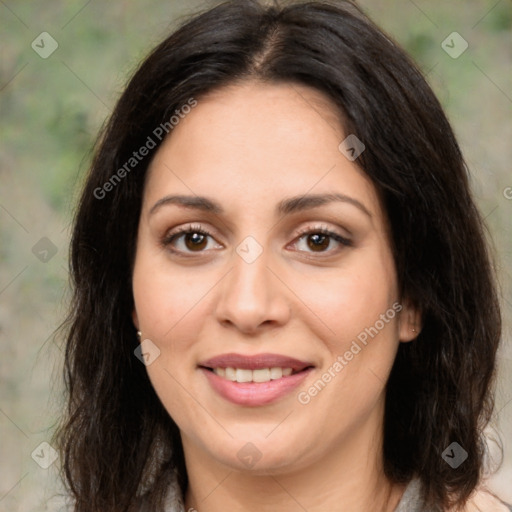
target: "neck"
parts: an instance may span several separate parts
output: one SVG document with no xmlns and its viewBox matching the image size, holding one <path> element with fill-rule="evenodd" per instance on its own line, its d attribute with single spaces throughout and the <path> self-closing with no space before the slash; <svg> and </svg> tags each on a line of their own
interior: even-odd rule
<svg viewBox="0 0 512 512">
<path fill-rule="evenodd" d="M 335 510 L 342 512 L 391 512 L 396 508 L 405 487 L 393 484 L 384 475 L 383 468 L 381 427 L 375 428 L 376 422 L 369 421 L 355 429 L 335 446 L 330 446 L 323 457 L 298 470 L 282 470 L 271 474 L 257 475 L 221 464 L 184 437 L 183 441 L 189 484 L 185 498 L 186 510 L 196 510 L 200 512 L 212 512 L 222 510 L 236 510 L 242 512 L 264 511 L 283 512 L 294 510 L 305 510 L 312 512 Z"/>
</svg>

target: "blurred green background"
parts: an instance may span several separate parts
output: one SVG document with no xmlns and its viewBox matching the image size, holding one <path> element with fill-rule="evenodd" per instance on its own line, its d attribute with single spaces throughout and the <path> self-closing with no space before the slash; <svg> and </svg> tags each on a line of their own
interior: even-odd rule
<svg viewBox="0 0 512 512">
<path fill-rule="evenodd" d="M 61 388 L 62 341 L 52 335 L 65 313 L 68 296 L 67 255 L 73 209 L 90 160 L 92 144 L 99 129 L 111 111 L 128 78 L 145 54 L 187 15 L 212 3 L 176 0 L 164 2 L 113 0 L 109 2 L 85 1 L 7 1 L 0 1 L 1 58 L 0 69 L 0 346 L 1 350 L 0 367 L 0 511 L 64 511 L 64 500 L 58 496 L 57 461 L 45 470 L 36 461 L 50 463 L 51 451 L 41 442 L 50 441 L 54 423 L 62 409 Z M 494 241 L 501 280 L 505 323 L 504 342 L 500 355 L 495 430 L 499 431 L 504 443 L 504 463 L 489 485 L 504 498 L 512 503 L 512 351 L 510 331 L 512 315 L 511 283 L 512 243 L 511 231 L 512 205 L 512 143 L 512 2 L 508 0 L 472 0 L 460 2 L 398 0 L 394 1 L 361 0 L 363 9 L 414 56 L 443 104 L 455 130 L 472 174 L 472 186 Z M 459 32 L 469 48 L 455 59 L 442 48 L 442 43 L 452 32 Z M 47 31 L 59 46 L 48 58 L 42 58 L 31 46 L 34 40 L 40 54 L 51 50 L 52 40 L 40 33 Z"/>
</svg>

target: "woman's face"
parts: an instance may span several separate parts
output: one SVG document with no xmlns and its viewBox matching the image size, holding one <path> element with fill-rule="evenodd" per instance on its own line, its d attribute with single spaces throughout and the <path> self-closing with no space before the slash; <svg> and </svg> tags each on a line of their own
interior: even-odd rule
<svg viewBox="0 0 512 512">
<path fill-rule="evenodd" d="M 338 147 L 349 134 L 342 133 L 334 106 L 317 91 L 302 86 L 247 83 L 226 88 L 199 100 L 172 130 L 152 161 L 145 186 L 133 278 L 134 323 L 142 332 L 144 350 L 149 354 L 147 370 L 158 397 L 181 430 L 186 456 L 192 452 L 236 469 L 272 474 L 307 466 L 349 446 L 355 451 L 378 440 L 383 420 L 384 388 L 400 341 L 412 340 L 415 317 L 398 296 L 396 271 L 390 247 L 385 216 L 371 181 Z"/>
</svg>

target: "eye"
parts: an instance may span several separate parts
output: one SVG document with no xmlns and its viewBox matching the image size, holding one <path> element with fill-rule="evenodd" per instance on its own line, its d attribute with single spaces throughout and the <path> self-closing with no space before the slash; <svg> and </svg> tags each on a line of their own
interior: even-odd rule
<svg viewBox="0 0 512 512">
<path fill-rule="evenodd" d="M 332 246 L 340 247 L 341 246 L 352 246 L 351 240 L 323 226 L 312 228 L 307 228 L 299 233 L 297 240 L 294 245 L 301 251 L 308 252 L 325 253 L 329 253 L 333 252 Z"/>
<path fill-rule="evenodd" d="M 195 225 L 190 224 L 190 225 L 180 227 L 165 235 L 162 241 L 162 245 L 175 253 L 190 253 L 194 252 L 198 253 L 203 252 L 207 249 L 218 248 L 223 247 L 218 244 L 214 245 L 214 247 L 210 247 L 210 241 L 213 240 L 213 235 L 199 224 Z"/>
</svg>

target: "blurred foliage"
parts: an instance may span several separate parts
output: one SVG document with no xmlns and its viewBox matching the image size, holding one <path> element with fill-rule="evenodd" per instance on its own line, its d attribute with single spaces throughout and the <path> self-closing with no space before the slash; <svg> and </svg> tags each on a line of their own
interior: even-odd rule
<svg viewBox="0 0 512 512">
<path fill-rule="evenodd" d="M 30 64 L 2 92 L 0 111 L 2 120 L 3 168 L 21 160 L 41 189 L 44 198 L 59 215 L 69 214 L 69 197 L 79 169 L 83 170 L 83 158 L 89 158 L 89 152 L 102 119 L 110 113 L 98 101 L 95 95 L 110 109 L 126 78 L 155 38 L 154 23 L 162 36 L 178 12 L 194 11 L 199 3 L 174 2 L 166 6 L 158 6 L 146 0 L 131 4 L 121 1 L 95 6 L 84 6 L 83 2 L 45 2 L 44 7 L 33 3 L 12 3 L 12 10 L 30 27 L 42 26 L 38 18 L 51 18 L 48 13 L 64 10 L 68 17 L 83 7 L 62 32 L 61 37 L 54 33 L 61 46 L 47 61 L 33 62 L 38 59 L 28 45 L 27 31 L 5 8 L 1 28 L 7 44 L 3 49 L 4 56 L 0 73 L 0 83 L 5 85 L 24 64 Z M 435 64 L 435 60 L 445 58 L 440 52 L 440 31 L 427 18 L 447 27 L 458 27 L 461 8 L 474 14 L 473 19 L 478 20 L 488 9 L 488 2 L 465 2 L 464 8 L 441 2 L 425 2 L 421 9 L 429 14 L 424 15 L 409 2 L 384 3 L 364 1 L 360 4 L 380 24 L 384 25 L 425 70 Z M 509 32 L 512 26 L 512 10 L 507 2 L 501 2 L 486 15 L 479 28 L 486 33 Z M 470 60 L 462 57 L 453 74 L 446 67 L 452 89 L 457 90 L 457 97 L 463 98 L 470 87 L 474 69 Z M 446 92 L 437 91 L 447 108 L 452 100 Z M 148 21 L 142 26 L 133 20 L 143 13 Z M 46 71 L 49 66 L 61 68 L 50 74 Z M 30 155 L 27 155 L 27 137 L 30 141 Z M 404 13 L 404 3 L 407 8 L 407 19 Z"/>
</svg>

